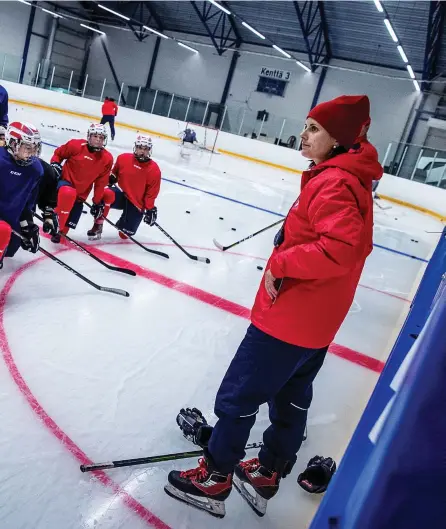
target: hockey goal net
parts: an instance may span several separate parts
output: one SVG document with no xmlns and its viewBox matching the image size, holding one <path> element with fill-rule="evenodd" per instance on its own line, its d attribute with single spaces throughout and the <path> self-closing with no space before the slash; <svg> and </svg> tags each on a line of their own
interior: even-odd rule
<svg viewBox="0 0 446 529">
<path fill-rule="evenodd" d="M 186 130 L 188 128 L 195 131 L 198 142 L 197 145 L 199 148 L 212 153 L 217 153 L 216 145 L 219 133 L 218 129 L 212 127 L 190 122 L 188 122 L 186 126 Z"/>
</svg>

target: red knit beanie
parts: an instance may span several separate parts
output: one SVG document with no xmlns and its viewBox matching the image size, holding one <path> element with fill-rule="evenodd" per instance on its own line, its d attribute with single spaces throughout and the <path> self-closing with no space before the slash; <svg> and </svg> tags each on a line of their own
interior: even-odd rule
<svg viewBox="0 0 446 529">
<path fill-rule="evenodd" d="M 366 95 L 349 96 L 343 95 L 330 101 L 319 104 L 309 112 L 308 117 L 312 118 L 316 121 L 334 138 L 338 141 L 339 145 L 349 149 L 354 143 L 360 132 L 362 127 L 369 117 L 370 107 L 370 102 Z"/>
</svg>

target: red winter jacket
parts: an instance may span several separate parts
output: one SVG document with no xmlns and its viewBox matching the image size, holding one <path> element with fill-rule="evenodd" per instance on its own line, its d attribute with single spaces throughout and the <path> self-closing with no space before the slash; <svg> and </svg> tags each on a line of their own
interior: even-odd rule
<svg viewBox="0 0 446 529">
<path fill-rule="evenodd" d="M 382 169 L 378 162 L 371 161 L 360 151 L 339 155 L 304 172 L 302 178 L 300 199 L 294 204 L 289 212 L 284 225 L 284 242 L 273 251 L 266 268 L 277 278 L 284 278 L 275 303 L 269 298 L 262 279 L 250 318 L 255 327 L 276 338 L 289 343 L 310 348 L 322 348 L 331 343 L 345 318 L 353 301 L 355 293 L 366 258 L 372 249 L 373 214 L 372 181 L 381 174 Z"/>
<path fill-rule="evenodd" d="M 107 115 L 116 116 L 118 112 L 118 105 L 113 101 L 106 100 L 103 104 L 102 107 L 102 113 L 104 116 Z"/>
<path fill-rule="evenodd" d="M 355 144 L 359 144 L 359 147 L 355 149 L 356 152 L 363 155 L 364 163 L 371 163 L 378 162 L 378 153 L 376 149 L 368 140 L 366 136 L 363 136 L 358 138 L 355 142 Z M 381 170 L 378 175 L 375 175 L 374 180 L 380 180 L 383 174 L 384 170 L 380 164 Z"/>
<path fill-rule="evenodd" d="M 118 156 L 112 174 L 117 177 L 119 186 L 134 206 L 141 210 L 152 209 L 155 205 L 155 201 L 160 191 L 161 177 L 161 173 L 158 164 L 152 160 L 148 162 L 142 163 L 137 160 L 133 154 L 129 153 L 125 153 Z"/>
</svg>

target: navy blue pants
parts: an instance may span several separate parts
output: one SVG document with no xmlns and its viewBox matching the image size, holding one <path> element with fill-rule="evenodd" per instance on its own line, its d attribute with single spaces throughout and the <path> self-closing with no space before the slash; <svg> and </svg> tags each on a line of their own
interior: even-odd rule
<svg viewBox="0 0 446 529">
<path fill-rule="evenodd" d="M 131 203 L 122 191 L 116 187 L 112 187 L 112 189 L 115 194 L 115 200 L 111 206 L 112 209 L 122 210 L 123 212 L 121 216 L 116 224 L 121 231 L 126 234 L 132 236 L 135 234 L 144 216 L 143 212 Z"/>
<path fill-rule="evenodd" d="M 103 115 L 103 116 L 100 123 L 104 125 L 104 124 L 108 123 L 110 127 L 111 135 L 111 139 L 113 140 L 115 136 L 115 125 L 114 127 L 115 120 L 115 116 L 111 115 Z"/>
<path fill-rule="evenodd" d="M 245 455 L 245 447 L 261 404 L 268 403 L 271 424 L 263 434 L 263 445 L 259 454 L 260 463 L 270 470 L 291 469 L 295 462 L 303 439 L 307 418 L 307 413 L 312 400 L 312 384 L 324 361 L 329 346 L 319 349 L 310 349 L 288 344 L 269 335 L 250 325 L 245 336 L 225 375 L 217 394 L 215 405 L 215 412 L 219 420 L 214 428 L 209 444 L 209 452 L 218 470 L 224 473 L 231 473 L 235 466 Z"/>
</svg>

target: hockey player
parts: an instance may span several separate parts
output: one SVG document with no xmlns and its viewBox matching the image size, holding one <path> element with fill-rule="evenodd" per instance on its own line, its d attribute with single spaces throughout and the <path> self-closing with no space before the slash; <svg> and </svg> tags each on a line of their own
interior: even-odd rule
<svg viewBox="0 0 446 529">
<path fill-rule="evenodd" d="M 1 147 L 5 146 L 6 142 L 6 127 L 5 127 L 2 125 L 0 125 L 0 147 Z"/>
<path fill-rule="evenodd" d="M 215 402 L 215 413 L 218 418 L 198 467 L 184 472 L 170 471 L 165 491 L 170 495 L 219 517 L 226 515 L 224 502 L 229 495 L 233 484 L 259 516 L 265 515 L 268 501 L 278 492 L 281 479 L 289 473 L 295 463 L 304 435 L 308 411 L 312 398 L 312 384 L 322 366 L 329 346 L 345 318 L 352 303 L 365 261 L 372 249 L 373 218 L 372 181 L 382 170 L 380 165 L 363 155 L 349 152 L 369 114 L 368 96 L 342 96 L 331 101 L 317 105 L 309 113 L 302 136 L 302 155 L 312 161 L 309 169 L 303 173 L 300 198 L 291 207 L 283 227 L 276 237 L 274 249 L 270 258 L 251 313 L 251 324 L 221 383 Z M 263 445 L 257 458 L 242 462 L 244 449 L 260 406 L 268 402 L 271 424 L 263 434 Z M 255 491 L 255 496 L 250 493 L 247 484 Z"/>
<path fill-rule="evenodd" d="M 13 122 L 8 127 L 6 134 L 6 145 L 0 148 L 0 268 L 3 268 L 3 260 L 5 256 L 12 257 L 17 251 L 20 246 L 24 249 L 33 253 L 37 252 L 39 248 L 39 228 L 33 221 L 33 210 L 36 201 L 39 183 L 43 173 L 42 167 L 38 159 L 41 147 L 41 140 L 39 132 L 33 125 L 19 122 Z M 12 230 L 21 233 L 24 239 L 13 234 Z"/>
<path fill-rule="evenodd" d="M 56 213 L 59 217 L 60 232 L 66 234 L 70 228 L 75 229 L 82 213 L 83 203 L 94 186 L 93 204 L 90 211 L 95 219 L 100 219 L 108 203 L 104 199 L 105 187 L 108 183 L 113 161 L 111 153 L 105 149 L 107 141 L 107 133 L 104 125 L 98 124 L 91 124 L 87 133 L 87 141 L 80 139 L 73 139 L 56 149 L 51 160 L 51 165 L 59 178 Z M 56 243 L 60 242 L 61 235 L 58 233 L 52 236 L 52 241 Z"/>
<path fill-rule="evenodd" d="M 150 137 L 138 135 L 135 141 L 133 153 L 125 153 L 118 156 L 110 177 L 110 183 L 111 187 L 105 190 L 105 203 L 111 204 L 111 208 L 124 211 L 117 223 L 120 237 L 125 239 L 127 234 L 131 236 L 135 234 L 142 220 L 151 227 L 157 221 L 157 209 L 154 204 L 159 193 L 161 181 L 161 174 L 158 164 L 151 159 L 153 145 Z M 102 233 L 104 218 L 95 219 L 93 227 L 88 231 L 88 235 L 91 240 L 100 239 Z M 108 214 L 110 208 L 106 207 L 104 211 L 104 217 Z"/>
<path fill-rule="evenodd" d="M 182 145 L 186 143 L 195 144 L 193 143 L 198 143 L 198 142 L 195 131 L 193 129 L 187 128 L 181 133 L 181 137 Z"/>
<path fill-rule="evenodd" d="M 115 137 L 115 128 L 114 124 L 115 122 L 115 118 L 118 112 L 118 106 L 113 98 L 106 97 L 103 105 L 102 106 L 102 113 L 103 115 L 100 123 L 104 125 L 107 123 L 109 123 L 111 134 L 111 140 L 113 141 Z"/>
<path fill-rule="evenodd" d="M 43 169 L 43 176 L 39 185 L 37 200 L 37 204 L 43 215 L 43 229 L 44 233 L 48 233 L 53 236 L 57 234 L 59 230 L 59 219 L 55 209 L 57 205 L 58 179 L 56 173 L 51 165 L 41 158 L 39 159 Z"/>
<path fill-rule="evenodd" d="M 1 85 L 0 86 L 0 126 L 2 126 L 6 128 L 8 124 L 8 94 L 5 88 Z"/>
</svg>

